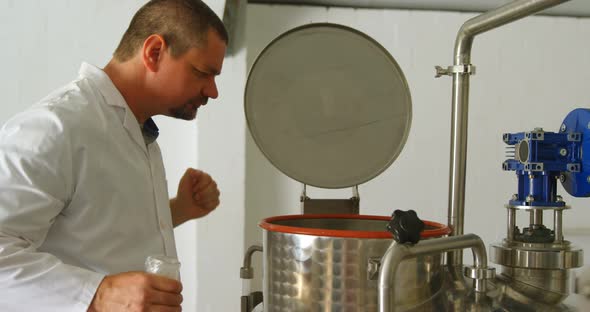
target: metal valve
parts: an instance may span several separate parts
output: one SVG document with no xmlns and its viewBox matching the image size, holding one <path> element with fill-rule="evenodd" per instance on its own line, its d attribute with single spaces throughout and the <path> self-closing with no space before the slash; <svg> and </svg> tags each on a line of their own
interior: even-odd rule
<svg viewBox="0 0 590 312">
<path fill-rule="evenodd" d="M 415 211 L 411 210 L 405 211 L 399 210 L 395 210 L 392 216 L 392 220 L 387 224 L 387 230 L 393 234 L 393 237 L 396 242 L 403 244 L 407 243 L 414 244 L 418 243 L 420 239 L 420 235 L 423 230 L 425 226 L 423 221 L 419 219 Z"/>
</svg>

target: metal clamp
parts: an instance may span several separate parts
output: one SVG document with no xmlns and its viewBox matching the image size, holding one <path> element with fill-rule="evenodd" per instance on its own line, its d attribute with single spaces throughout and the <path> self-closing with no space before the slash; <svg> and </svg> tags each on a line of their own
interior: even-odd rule
<svg viewBox="0 0 590 312">
<path fill-rule="evenodd" d="M 491 267 L 485 268 L 477 268 L 473 266 L 465 266 L 464 269 L 464 276 L 471 279 L 481 280 L 485 280 L 494 279 L 496 274 L 495 273 L 495 268 Z"/>
<path fill-rule="evenodd" d="M 381 257 L 372 257 L 368 259 L 367 266 L 367 280 L 378 280 L 380 267 L 381 267 Z"/>
<path fill-rule="evenodd" d="M 435 78 L 438 78 L 444 75 L 445 76 L 450 76 L 454 74 L 464 74 L 475 75 L 476 71 L 476 67 L 474 65 L 468 64 L 462 64 L 464 65 L 460 65 L 448 66 L 446 69 L 440 66 L 435 66 L 436 72 Z"/>
<path fill-rule="evenodd" d="M 302 215 L 303 214 L 359 214 L 360 198 L 357 184 L 352 187 L 352 197 L 348 199 L 313 199 L 307 196 L 307 188 L 306 184 L 303 184 L 303 189 L 300 198 Z"/>
</svg>

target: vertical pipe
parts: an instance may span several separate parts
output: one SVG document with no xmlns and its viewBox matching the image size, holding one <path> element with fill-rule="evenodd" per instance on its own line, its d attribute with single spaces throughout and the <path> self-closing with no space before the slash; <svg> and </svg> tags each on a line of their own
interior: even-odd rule
<svg viewBox="0 0 590 312">
<path fill-rule="evenodd" d="M 512 208 L 508 208 L 508 223 L 507 221 L 508 229 L 507 238 L 509 241 L 513 241 L 515 237 L 516 216 L 516 210 Z"/>
<path fill-rule="evenodd" d="M 532 225 L 543 225 L 543 210 L 541 209 L 533 209 L 533 220 Z"/>
<path fill-rule="evenodd" d="M 469 89 L 470 73 L 453 73 L 452 115 L 450 163 L 449 193 L 448 222 L 452 230 L 451 236 L 463 234 L 464 224 L 464 214 L 466 163 L 467 139 L 467 124 L 469 97 Z M 454 66 L 460 66 L 471 65 L 471 50 L 474 37 L 479 34 L 559 4 L 570 0 L 517 0 L 473 18 L 464 23 L 457 34 L 454 56 Z M 448 252 L 448 264 L 457 267 L 462 266 L 462 251 Z"/>
<path fill-rule="evenodd" d="M 555 243 L 562 243 L 563 241 L 562 219 L 562 214 L 563 210 L 559 209 L 555 209 L 557 210 L 554 210 L 554 223 Z"/>
</svg>

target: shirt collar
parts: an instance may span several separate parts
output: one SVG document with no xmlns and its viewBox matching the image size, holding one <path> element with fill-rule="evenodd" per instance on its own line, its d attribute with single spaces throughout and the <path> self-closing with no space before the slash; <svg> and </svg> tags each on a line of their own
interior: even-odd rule
<svg viewBox="0 0 590 312">
<path fill-rule="evenodd" d="M 123 122 L 126 128 L 130 127 L 130 119 L 134 120 L 136 124 L 140 126 L 143 138 L 146 144 L 149 144 L 155 141 L 159 135 L 159 130 L 152 118 L 148 118 L 144 124 L 140 125 L 120 92 L 116 87 L 108 75 L 101 69 L 93 65 L 83 62 L 80 68 L 79 73 L 80 77 L 89 79 L 94 83 L 95 83 L 99 91 L 104 98 L 107 105 L 109 105 L 123 108 L 125 111 L 125 116 Z"/>
<path fill-rule="evenodd" d="M 93 81 L 97 86 L 100 92 L 105 99 L 108 105 L 116 106 L 124 108 L 126 110 L 130 110 L 123 96 L 122 95 L 108 76 L 104 71 L 93 65 L 84 62 L 81 66 L 79 72 L 80 77 L 89 79 Z"/>
</svg>

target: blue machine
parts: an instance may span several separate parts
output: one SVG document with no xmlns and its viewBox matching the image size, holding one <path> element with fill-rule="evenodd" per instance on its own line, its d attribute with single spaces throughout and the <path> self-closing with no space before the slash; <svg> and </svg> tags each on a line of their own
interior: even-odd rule
<svg viewBox="0 0 590 312">
<path fill-rule="evenodd" d="M 569 270 L 583 266 L 583 250 L 574 246 L 563 235 L 563 212 L 570 208 L 557 193 L 557 182 L 560 180 L 565 190 L 574 197 L 590 197 L 590 109 L 575 109 L 566 116 L 558 132 L 546 132 L 540 128 L 525 132 L 504 134 L 503 138 L 509 149 L 510 157 L 502 164 L 505 171 L 515 171 L 518 178 L 518 193 L 514 194 L 507 205 L 507 237 L 500 243 L 491 245 L 490 251 L 492 262 L 502 265 L 502 275 L 509 280 L 519 281 L 512 286 L 538 300 L 554 304 L 560 302 L 568 291 Z M 527 225 L 520 229 L 517 220 L 517 211 L 529 214 Z M 538 296 L 537 289 L 548 289 L 546 281 L 551 281 L 551 285 L 560 285 Z M 544 218 L 553 213 L 552 221 Z"/>
<path fill-rule="evenodd" d="M 567 115 L 560 128 L 558 133 L 546 132 L 541 128 L 537 128 L 531 132 L 509 133 L 503 135 L 504 142 L 514 148 L 514 158 L 506 160 L 503 164 L 503 170 L 515 171 L 518 177 L 518 192 L 509 202 L 509 206 L 552 207 L 564 207 L 565 203 L 557 193 L 557 180 L 561 181 L 563 186 L 568 193 L 576 197 L 590 197 L 590 153 L 584 158 L 584 151 L 590 151 L 590 109 L 580 109 L 574 110 Z"/>
</svg>

